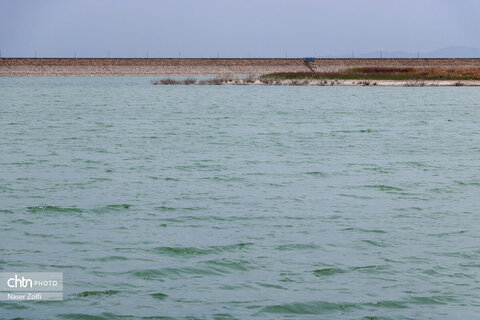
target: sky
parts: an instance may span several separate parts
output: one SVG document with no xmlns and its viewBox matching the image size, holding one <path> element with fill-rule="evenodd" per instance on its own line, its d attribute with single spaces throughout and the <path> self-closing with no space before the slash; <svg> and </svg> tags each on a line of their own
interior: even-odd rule
<svg viewBox="0 0 480 320">
<path fill-rule="evenodd" d="M 3 57 L 33 57 L 36 51 L 38 57 L 73 57 L 75 53 L 79 57 L 146 57 L 148 51 L 149 57 L 274 57 L 330 56 L 354 52 L 362 53 L 380 50 L 387 51 L 397 51 L 424 52 L 448 46 L 466 46 L 480 48 L 480 0 L 257 0 L 21 0 L 0 0 L 0 49 Z"/>
</svg>

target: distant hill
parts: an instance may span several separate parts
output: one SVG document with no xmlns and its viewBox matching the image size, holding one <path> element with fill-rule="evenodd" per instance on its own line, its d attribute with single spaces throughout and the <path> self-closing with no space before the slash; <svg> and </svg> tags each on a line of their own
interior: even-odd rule
<svg viewBox="0 0 480 320">
<path fill-rule="evenodd" d="M 425 53 L 425 57 L 440 58 L 480 58 L 480 49 L 471 47 L 447 47 L 441 49 Z"/>
<path fill-rule="evenodd" d="M 376 51 L 367 53 L 355 54 L 355 58 L 381 58 L 379 57 L 388 58 L 416 58 L 418 53 L 419 58 L 480 58 L 480 49 L 472 47 L 455 46 L 451 46 L 440 49 L 432 51 L 426 52 L 419 52 L 393 51 Z M 349 54 L 346 54 L 334 56 L 328 56 L 334 58 L 352 58 L 353 53 Z"/>
</svg>

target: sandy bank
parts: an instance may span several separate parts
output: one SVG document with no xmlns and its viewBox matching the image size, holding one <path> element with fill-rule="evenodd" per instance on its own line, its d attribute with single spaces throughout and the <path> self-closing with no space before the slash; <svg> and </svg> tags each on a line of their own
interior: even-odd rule
<svg viewBox="0 0 480 320">
<path fill-rule="evenodd" d="M 276 85 L 283 86 L 281 85 L 300 86 L 382 86 L 405 87 L 424 87 L 443 86 L 441 87 L 450 86 L 480 86 L 480 81 L 464 80 L 459 81 L 441 80 L 411 80 L 407 81 L 389 80 L 267 80 L 258 79 L 253 82 L 243 80 L 226 81 L 221 84 L 228 85 Z"/>
<path fill-rule="evenodd" d="M 166 78 L 162 79 L 152 80 L 152 85 L 251 85 L 255 86 L 259 85 L 278 86 L 381 86 L 404 87 L 417 87 L 460 86 L 480 86 L 480 81 L 478 80 L 429 80 L 368 80 L 318 79 L 295 79 L 291 80 L 283 79 L 256 78 L 252 77 L 240 78 L 219 77 L 210 79 L 197 79 L 193 78 L 179 79 Z"/>
</svg>

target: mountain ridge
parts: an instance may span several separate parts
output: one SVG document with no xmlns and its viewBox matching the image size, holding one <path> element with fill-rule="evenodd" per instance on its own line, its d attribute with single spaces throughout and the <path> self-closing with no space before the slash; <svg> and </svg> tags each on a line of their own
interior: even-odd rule
<svg viewBox="0 0 480 320">
<path fill-rule="evenodd" d="M 348 54 L 325 56 L 328 58 L 353 58 L 351 57 L 360 58 L 480 58 L 480 49 L 474 47 L 460 46 L 450 46 L 426 52 L 419 52 L 397 51 L 382 51 L 378 50 L 372 52 L 356 54 L 352 52 L 352 54 Z"/>
</svg>

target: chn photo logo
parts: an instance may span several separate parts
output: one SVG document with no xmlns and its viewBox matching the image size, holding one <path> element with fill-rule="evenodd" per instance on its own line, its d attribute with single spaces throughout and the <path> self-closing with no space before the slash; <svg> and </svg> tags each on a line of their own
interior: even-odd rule
<svg viewBox="0 0 480 320">
<path fill-rule="evenodd" d="M 63 300 L 63 273 L 55 272 L 0 272 L 0 301 L 16 300 L 18 301 L 41 300 Z"/>
<path fill-rule="evenodd" d="M 24 276 L 20 277 L 16 274 L 15 273 L 14 277 L 9 278 L 7 281 L 7 286 L 10 288 L 32 288 L 33 286 L 33 280 L 29 278 L 25 278 Z"/>
</svg>

